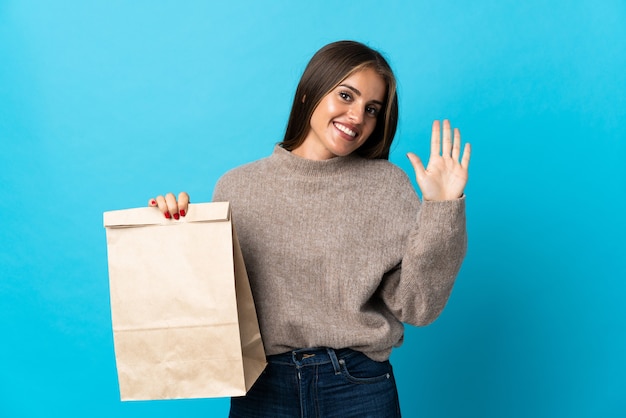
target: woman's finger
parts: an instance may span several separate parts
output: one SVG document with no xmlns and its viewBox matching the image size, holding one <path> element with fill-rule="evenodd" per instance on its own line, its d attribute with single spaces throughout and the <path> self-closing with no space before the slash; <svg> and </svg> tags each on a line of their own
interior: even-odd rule
<svg viewBox="0 0 626 418">
<path fill-rule="evenodd" d="M 156 201 L 156 205 L 162 214 L 167 218 L 171 218 L 171 214 L 169 212 L 165 197 L 161 195 L 158 195 L 154 200 Z"/>
<path fill-rule="evenodd" d="M 438 156 L 441 150 L 440 145 L 440 124 L 438 120 L 435 120 L 432 125 L 431 142 L 431 157 Z"/>
<path fill-rule="evenodd" d="M 189 195 L 185 192 L 181 192 L 178 196 L 178 209 L 180 216 L 184 217 L 188 211 L 189 197 Z"/>
<path fill-rule="evenodd" d="M 419 179 L 424 175 L 425 169 L 423 164 L 420 158 L 415 154 L 411 152 L 410 151 L 407 155 L 414 169 L 416 176 L 417 179 Z"/>
<path fill-rule="evenodd" d="M 176 198 L 173 194 L 174 193 L 167 193 L 165 197 L 165 201 L 167 205 L 167 208 L 168 212 L 164 214 L 168 220 L 171 216 L 175 219 L 179 219 L 179 210 Z"/>
<path fill-rule="evenodd" d="M 467 169 L 468 171 L 471 154 L 471 147 L 470 143 L 466 143 L 464 147 L 463 155 L 461 161 L 461 165 L 466 171 Z"/>
<path fill-rule="evenodd" d="M 454 131 L 454 139 L 452 147 L 452 157 L 455 162 L 459 162 L 460 152 L 461 137 L 459 129 L 455 128 Z"/>
</svg>

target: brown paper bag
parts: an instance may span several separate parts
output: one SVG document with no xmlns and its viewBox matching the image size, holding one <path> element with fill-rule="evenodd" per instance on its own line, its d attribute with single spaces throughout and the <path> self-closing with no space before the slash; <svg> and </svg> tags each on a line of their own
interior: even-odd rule
<svg viewBox="0 0 626 418">
<path fill-rule="evenodd" d="M 104 212 L 107 242 L 113 334 L 121 400 L 143 400 L 243 396 L 265 368 L 265 357 L 253 300 L 242 256 L 230 215 L 230 207 L 227 202 L 190 204 L 187 215 L 179 220 L 167 220 L 156 208 L 142 208 Z"/>
</svg>

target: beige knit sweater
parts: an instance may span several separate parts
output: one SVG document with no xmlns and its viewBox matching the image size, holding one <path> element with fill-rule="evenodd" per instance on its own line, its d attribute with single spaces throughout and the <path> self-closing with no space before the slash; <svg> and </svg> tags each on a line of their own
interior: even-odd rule
<svg viewBox="0 0 626 418">
<path fill-rule="evenodd" d="M 367 160 L 357 156 L 339 157 L 324 161 L 305 160 L 277 146 L 271 156 L 229 171 L 217 182 L 213 201 L 230 201 L 235 225 L 249 276 L 258 313 L 261 331 L 267 355 L 282 353 L 296 348 L 325 347 L 355 349 L 378 361 L 387 360 L 393 347 L 401 344 L 403 337 L 403 322 L 423 326 L 435 320 L 446 304 L 466 251 L 465 200 L 421 203 L 408 177 L 400 168 L 385 160 Z"/>
</svg>

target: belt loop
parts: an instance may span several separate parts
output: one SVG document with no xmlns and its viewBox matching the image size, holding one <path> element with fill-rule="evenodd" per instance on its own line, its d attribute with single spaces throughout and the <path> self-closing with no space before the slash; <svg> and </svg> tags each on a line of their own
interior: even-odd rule
<svg viewBox="0 0 626 418">
<path fill-rule="evenodd" d="M 341 371 L 338 359 L 335 352 L 332 348 L 326 348 L 328 354 L 330 358 L 333 365 L 334 371 L 335 369 L 335 374 L 337 375 L 341 373 Z"/>
</svg>

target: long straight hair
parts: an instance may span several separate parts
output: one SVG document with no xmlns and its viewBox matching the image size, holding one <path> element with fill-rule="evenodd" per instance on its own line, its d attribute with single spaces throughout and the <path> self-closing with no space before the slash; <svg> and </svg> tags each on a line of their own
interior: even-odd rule
<svg viewBox="0 0 626 418">
<path fill-rule="evenodd" d="M 339 41 L 327 45 L 322 48 L 312 57 L 304 71 L 296 90 L 284 138 L 280 145 L 287 150 L 292 151 L 300 146 L 304 141 L 310 129 L 310 121 L 313 113 L 322 99 L 340 84 L 344 80 L 355 72 L 365 69 L 372 69 L 381 76 L 386 84 L 386 96 L 382 109 L 377 118 L 375 129 L 363 145 L 358 148 L 355 153 L 365 158 L 376 159 L 388 159 L 391 145 L 397 128 L 398 114 L 397 86 L 395 77 L 388 63 L 380 53 L 359 42 L 351 41 Z"/>
</svg>

